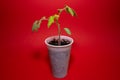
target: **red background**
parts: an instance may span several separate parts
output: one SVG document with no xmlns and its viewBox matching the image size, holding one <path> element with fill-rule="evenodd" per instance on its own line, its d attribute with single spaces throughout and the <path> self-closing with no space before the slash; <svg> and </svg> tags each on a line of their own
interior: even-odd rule
<svg viewBox="0 0 120 80">
<path fill-rule="evenodd" d="M 49 60 L 48 56 L 47 49 L 44 43 L 44 39 L 49 36 L 56 35 L 57 33 L 57 28 L 54 24 L 50 29 L 47 29 L 47 26 L 45 21 L 41 26 L 41 27 L 37 33 L 32 33 L 31 30 L 32 24 L 35 20 L 40 18 L 45 15 L 49 16 L 55 13 L 57 8 L 61 8 L 66 4 L 67 4 L 77 11 L 78 17 L 76 18 L 72 17 L 66 13 L 62 13 L 62 15 L 60 19 L 61 27 L 68 27 L 70 28 L 72 32 L 72 36 L 70 37 L 74 38 L 74 42 L 71 54 L 70 66 L 68 71 L 68 75 L 63 79 L 59 79 L 62 80 L 120 80 L 120 6 L 119 1 L 115 0 L 60 0 L 1 0 L 0 3 L 0 80 L 60 80 L 53 77 L 51 71 Z M 63 31 L 62 31 L 65 36 L 67 34 Z"/>
</svg>

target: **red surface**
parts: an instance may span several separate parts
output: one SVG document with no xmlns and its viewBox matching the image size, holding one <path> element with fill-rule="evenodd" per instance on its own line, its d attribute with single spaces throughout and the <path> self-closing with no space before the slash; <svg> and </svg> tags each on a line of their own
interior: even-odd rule
<svg viewBox="0 0 120 80">
<path fill-rule="evenodd" d="M 4 0 L 0 1 L 0 80 L 120 80 L 120 6 L 119 1 L 115 0 L 69 0 L 68 2 L 65 0 Z M 72 32 L 72 36 L 70 37 L 73 37 L 75 42 L 74 42 L 71 55 L 70 65 L 69 69 L 68 74 L 64 79 L 59 79 L 53 78 L 48 57 L 47 49 L 44 43 L 44 39 L 49 36 L 58 34 L 57 33 L 57 28 L 54 24 L 50 29 L 47 29 L 47 27 L 46 22 L 43 23 L 38 33 L 32 33 L 31 30 L 32 24 L 34 20 L 38 19 L 44 15 L 48 16 L 55 13 L 57 8 L 61 8 L 63 7 L 65 3 L 74 8 L 78 14 L 78 18 L 74 18 L 69 15 L 65 13 L 61 16 L 60 20 L 62 28 L 65 26 L 70 28 Z M 66 35 L 64 31 L 63 30 L 63 34 Z"/>
</svg>

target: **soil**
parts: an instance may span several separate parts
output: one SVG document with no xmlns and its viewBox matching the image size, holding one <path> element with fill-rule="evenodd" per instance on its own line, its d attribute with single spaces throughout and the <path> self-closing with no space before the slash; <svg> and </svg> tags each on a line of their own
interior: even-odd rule
<svg viewBox="0 0 120 80">
<path fill-rule="evenodd" d="M 58 39 L 53 39 L 53 40 L 48 43 L 52 45 L 58 46 Z M 61 45 L 65 45 L 70 44 L 70 41 L 66 40 L 67 39 L 63 39 L 59 42 L 61 42 Z"/>
</svg>

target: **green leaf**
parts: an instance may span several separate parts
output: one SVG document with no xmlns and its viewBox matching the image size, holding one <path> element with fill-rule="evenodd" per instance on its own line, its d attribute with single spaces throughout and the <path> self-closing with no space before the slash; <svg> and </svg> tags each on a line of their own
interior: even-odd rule
<svg viewBox="0 0 120 80">
<path fill-rule="evenodd" d="M 50 27 L 54 22 L 54 16 L 50 16 L 48 20 L 48 25 L 47 23 L 48 27 L 49 29 Z"/>
<path fill-rule="evenodd" d="M 32 29 L 32 31 L 38 31 L 39 27 L 40 29 L 40 25 L 44 19 L 45 21 L 46 19 L 46 17 L 44 15 L 40 20 L 36 20 L 33 24 Z"/>
<path fill-rule="evenodd" d="M 32 31 L 38 31 L 38 30 L 40 27 L 41 21 L 36 20 L 33 24 L 32 29 Z"/>
<path fill-rule="evenodd" d="M 66 13 L 67 11 L 70 15 L 71 13 L 71 16 L 77 16 L 76 12 L 71 8 L 68 6 L 66 6 L 65 10 L 66 8 Z"/>
<path fill-rule="evenodd" d="M 65 30 L 67 34 L 71 35 L 71 32 L 69 28 L 64 28 L 64 30 Z"/>
</svg>

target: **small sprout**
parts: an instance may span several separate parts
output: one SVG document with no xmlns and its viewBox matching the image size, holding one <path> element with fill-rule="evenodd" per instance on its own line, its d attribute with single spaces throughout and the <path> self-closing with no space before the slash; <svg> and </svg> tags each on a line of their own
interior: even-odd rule
<svg viewBox="0 0 120 80">
<path fill-rule="evenodd" d="M 39 29 L 41 24 L 43 20 L 47 20 L 48 21 L 47 25 L 49 29 L 50 27 L 53 23 L 56 23 L 58 28 L 58 38 L 59 36 L 57 44 L 60 45 L 61 45 L 60 39 L 61 41 L 60 37 L 61 33 L 61 29 L 59 21 L 60 14 L 64 11 L 65 11 L 71 15 L 72 16 L 76 16 L 77 15 L 75 11 L 70 7 L 66 5 L 64 8 L 60 9 L 58 9 L 58 12 L 56 14 L 52 15 L 47 18 L 44 16 L 39 20 L 36 20 L 33 24 L 32 31 L 38 31 L 38 29 Z M 71 32 L 69 28 L 64 28 L 65 32 L 70 35 L 71 35 Z"/>
</svg>

